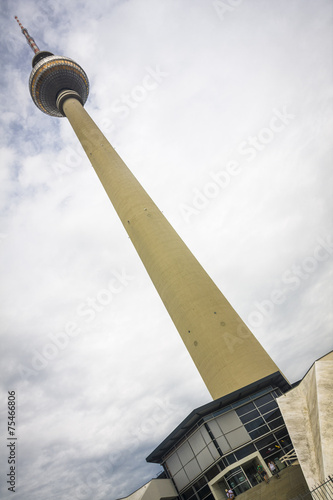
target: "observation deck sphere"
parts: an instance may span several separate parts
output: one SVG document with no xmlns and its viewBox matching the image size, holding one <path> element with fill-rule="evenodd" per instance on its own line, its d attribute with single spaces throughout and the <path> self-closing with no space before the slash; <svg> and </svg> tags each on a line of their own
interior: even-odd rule
<svg viewBox="0 0 333 500">
<path fill-rule="evenodd" d="M 89 83 L 87 75 L 81 67 L 76 62 L 69 58 L 55 55 L 45 57 L 35 65 L 30 75 L 29 84 L 30 91 L 33 101 L 40 110 L 49 115 L 59 117 L 65 116 L 57 109 L 56 100 L 59 93 L 64 90 L 72 90 L 78 93 L 81 99 L 83 105 L 86 101 L 89 93 Z"/>
</svg>

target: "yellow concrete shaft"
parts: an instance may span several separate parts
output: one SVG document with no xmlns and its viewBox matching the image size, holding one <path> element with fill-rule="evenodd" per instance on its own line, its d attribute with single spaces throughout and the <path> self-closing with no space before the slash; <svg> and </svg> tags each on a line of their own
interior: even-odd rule
<svg viewBox="0 0 333 500">
<path fill-rule="evenodd" d="M 221 397 L 273 373 L 277 372 L 278 368 L 226 299 L 133 175 L 79 102 L 71 97 L 64 102 L 63 109 L 122 222 L 165 306 L 213 399 Z"/>
</svg>

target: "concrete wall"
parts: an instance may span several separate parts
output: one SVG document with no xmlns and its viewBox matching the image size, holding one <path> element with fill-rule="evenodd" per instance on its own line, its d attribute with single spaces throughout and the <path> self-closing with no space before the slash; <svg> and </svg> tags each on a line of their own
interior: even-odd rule
<svg viewBox="0 0 333 500">
<path fill-rule="evenodd" d="M 277 400 L 295 449 L 299 462 L 310 490 L 326 479 L 328 475 L 333 473 L 333 356 L 332 352 L 315 362 L 298 386 Z"/>
</svg>

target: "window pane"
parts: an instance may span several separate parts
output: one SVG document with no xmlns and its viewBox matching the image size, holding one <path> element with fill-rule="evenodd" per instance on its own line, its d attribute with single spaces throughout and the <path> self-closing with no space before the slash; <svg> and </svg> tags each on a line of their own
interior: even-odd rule
<svg viewBox="0 0 333 500">
<path fill-rule="evenodd" d="M 277 409 L 265 414 L 263 417 L 267 424 L 279 417 L 281 417 L 281 414 L 279 410 Z"/>
<path fill-rule="evenodd" d="M 265 423 L 263 418 L 261 417 L 260 417 L 247 424 L 245 424 L 245 428 L 249 431 L 251 431 L 259 427 Z"/>
<path fill-rule="evenodd" d="M 256 450 L 253 444 L 250 444 L 235 452 L 235 455 L 238 460 L 239 460 L 251 454 L 256 452 Z"/>
<path fill-rule="evenodd" d="M 208 485 L 207 485 L 201 489 L 197 494 L 200 499 L 202 499 L 206 498 L 207 495 L 211 493 L 211 491 Z"/>
<path fill-rule="evenodd" d="M 194 491 L 191 486 L 189 489 L 182 493 L 182 496 L 183 500 L 188 500 L 194 495 Z"/>
<path fill-rule="evenodd" d="M 255 407 L 253 403 L 251 402 L 237 409 L 236 412 L 238 415 L 239 416 L 240 416 L 254 409 L 255 409 Z"/>
<path fill-rule="evenodd" d="M 264 414 L 276 408 L 278 408 L 276 401 L 272 401 L 266 404 L 261 406 L 260 408 L 260 412 L 263 414 Z"/>
<path fill-rule="evenodd" d="M 229 465 L 226 459 L 221 459 L 217 464 L 220 468 L 222 472 L 228 465 Z"/>
<path fill-rule="evenodd" d="M 260 406 L 269 402 L 273 400 L 273 398 L 271 394 L 266 394 L 266 395 L 259 398 L 255 400 L 255 404 L 258 406 Z"/>
<path fill-rule="evenodd" d="M 288 432 L 286 427 L 284 427 L 284 428 L 274 433 L 277 439 L 279 439 L 283 437 L 284 436 L 288 436 Z"/>
<path fill-rule="evenodd" d="M 284 448 L 289 445 L 293 443 L 292 442 L 289 436 L 289 435 L 286 436 L 280 439 L 279 440 L 280 445 L 284 447 Z"/>
<path fill-rule="evenodd" d="M 227 460 L 228 465 L 232 465 L 231 464 L 236 462 L 237 460 L 234 454 L 231 454 L 226 457 L 225 458 L 226 462 Z"/>
<path fill-rule="evenodd" d="M 272 443 L 276 442 L 274 436 L 270 435 L 270 436 L 264 438 L 260 440 L 255 443 L 257 448 L 260 449 L 266 446 L 267 446 Z"/>
<path fill-rule="evenodd" d="M 197 482 L 193 484 L 193 488 L 194 487 L 196 491 L 198 491 L 204 486 L 208 483 L 207 482 L 203 476 L 202 478 L 200 478 Z"/>
<path fill-rule="evenodd" d="M 205 475 L 208 481 L 212 480 L 216 475 L 220 472 L 218 467 L 216 465 L 212 467 L 207 471 L 206 470 Z"/>
<path fill-rule="evenodd" d="M 258 410 L 254 410 L 240 417 L 241 420 L 244 424 L 260 416 L 260 414 Z"/>
<path fill-rule="evenodd" d="M 273 443 L 268 446 L 260 450 L 260 454 L 261 454 L 263 458 L 269 457 L 269 456 L 278 452 L 282 449 L 280 447 L 277 443 Z"/>
<path fill-rule="evenodd" d="M 273 430 L 279 427 L 284 424 L 283 418 L 281 417 L 278 418 L 270 422 L 269 423 L 270 428 Z"/>
<path fill-rule="evenodd" d="M 261 436 L 261 435 L 265 434 L 269 432 L 269 429 L 267 425 L 263 425 L 265 426 L 259 427 L 259 428 L 255 430 L 250 432 L 250 435 L 252 439 L 254 439 Z"/>
</svg>

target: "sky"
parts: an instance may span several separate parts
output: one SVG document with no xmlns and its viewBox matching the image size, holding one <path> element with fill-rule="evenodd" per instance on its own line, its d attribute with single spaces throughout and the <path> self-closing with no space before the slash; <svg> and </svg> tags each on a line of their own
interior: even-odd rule
<svg viewBox="0 0 333 500">
<path fill-rule="evenodd" d="M 159 465 L 145 463 L 146 456 L 194 409 L 212 400 L 100 183 L 66 119 L 49 117 L 38 110 L 30 98 L 28 84 L 33 54 L 13 17 L 17 15 L 41 49 L 72 58 L 84 68 L 90 80 L 90 94 L 85 108 L 161 210 L 291 383 L 301 379 L 314 361 L 332 349 L 332 269 L 333 245 L 332 222 L 332 3 L 328 0 L 171 0 L 63 1 L 1 0 L 0 200 L 1 390 L 0 498 L 111 500 L 124 497 L 161 472 Z M 8 489 L 6 474 L 10 473 L 7 421 L 9 392 L 16 397 L 15 496 Z"/>
</svg>

